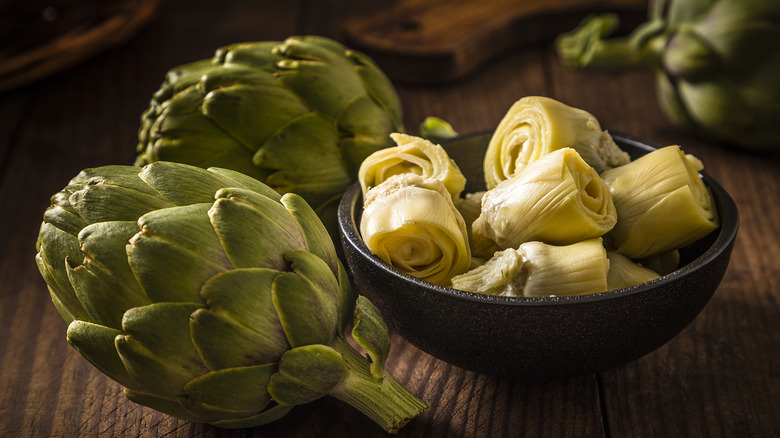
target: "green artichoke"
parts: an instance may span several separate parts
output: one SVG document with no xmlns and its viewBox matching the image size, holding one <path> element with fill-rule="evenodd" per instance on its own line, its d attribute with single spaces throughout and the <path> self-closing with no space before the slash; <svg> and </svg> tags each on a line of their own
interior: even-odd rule
<svg viewBox="0 0 780 438">
<path fill-rule="evenodd" d="M 656 72 L 657 91 L 661 107 L 673 121 L 713 138 L 752 149 L 780 149 L 780 21 L 780 0 L 650 0 L 648 21 L 625 37 L 606 39 L 617 26 L 617 16 L 613 14 L 587 17 L 573 32 L 560 36 L 556 42 L 559 55 L 563 63 L 575 68 L 618 69 L 635 67 L 651 69 Z"/>
<path fill-rule="evenodd" d="M 311 207 L 297 194 L 281 195 L 259 181 L 232 170 L 216 168 L 204 169 L 179 163 L 159 162 L 144 166 L 108 166 L 84 170 L 52 198 L 52 204 L 45 212 L 37 243 L 36 262 L 60 314 L 68 322 L 67 341 L 91 363 L 125 388 L 124 393 L 133 401 L 183 419 L 231 428 L 260 426 L 284 416 L 294 405 L 306 403 L 328 394 L 357 407 L 389 432 L 395 432 L 426 406 L 383 369 L 390 345 L 388 331 L 377 309 L 363 297 L 356 300 L 329 235 Z M 353 349 L 345 338 L 345 329 L 351 321 L 353 338 L 367 353 L 368 359 Z"/>
<path fill-rule="evenodd" d="M 218 49 L 214 57 L 173 68 L 151 100 L 149 108 L 143 112 L 138 138 L 136 165 L 140 166 L 157 161 L 173 161 L 204 167 L 220 167 L 236 170 L 258 179 L 281 193 L 293 192 L 302 196 L 315 210 L 334 236 L 337 204 L 346 189 L 355 179 L 362 160 L 376 150 L 393 145 L 388 134 L 403 131 L 401 107 L 395 88 L 376 64 L 365 55 L 346 48 L 338 42 L 319 36 L 296 36 L 279 43 L 269 41 L 234 44 Z"/>
</svg>

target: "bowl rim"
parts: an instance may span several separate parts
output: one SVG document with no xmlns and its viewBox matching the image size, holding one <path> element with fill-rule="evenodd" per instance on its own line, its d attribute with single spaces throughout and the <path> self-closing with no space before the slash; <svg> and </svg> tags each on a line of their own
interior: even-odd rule
<svg viewBox="0 0 780 438">
<path fill-rule="evenodd" d="M 739 226 L 739 215 L 735 202 L 725 189 L 712 177 L 702 170 L 700 175 L 712 194 L 720 220 L 719 228 L 714 231 L 717 235 L 712 245 L 696 258 L 672 272 L 640 285 L 597 293 L 571 296 L 521 297 L 498 296 L 460 290 L 428 282 L 397 270 L 370 251 L 364 242 L 357 227 L 356 214 L 362 209 L 362 205 L 358 205 L 362 198 L 362 190 L 359 182 L 355 182 L 347 189 L 338 206 L 338 225 L 343 243 L 348 244 L 376 268 L 392 276 L 433 292 L 460 299 L 488 304 L 519 306 L 551 306 L 572 305 L 609 300 L 636 294 L 671 283 L 700 269 L 711 262 L 732 245 L 736 237 Z M 659 147 L 635 136 L 619 132 L 609 131 L 613 138 L 619 144 L 623 143 L 650 153 Z M 489 135 L 493 131 L 479 131 L 462 135 L 440 142 L 445 147 L 449 143 L 479 136 Z"/>
</svg>

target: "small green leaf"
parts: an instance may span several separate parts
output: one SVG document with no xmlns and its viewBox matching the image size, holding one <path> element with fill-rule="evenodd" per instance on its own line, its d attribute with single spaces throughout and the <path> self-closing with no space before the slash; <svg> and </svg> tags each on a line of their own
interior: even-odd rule
<svg viewBox="0 0 780 438">
<path fill-rule="evenodd" d="M 228 271 L 214 277 L 207 282 L 201 291 L 201 295 L 206 303 L 207 308 L 200 309 L 194 313 L 191 324 L 193 340 L 209 368 L 215 370 L 241 366 L 258 365 L 277 361 L 289 346 L 272 301 L 272 284 L 278 272 L 273 270 L 253 268 Z"/>
<path fill-rule="evenodd" d="M 118 336 L 115 341 L 117 350 L 130 375 L 145 391 L 169 398 L 175 398 L 182 394 L 184 385 L 194 378 L 209 372 L 200 357 L 190 337 L 190 315 L 202 306 L 194 303 L 157 303 L 128 310 L 123 321 L 124 336 Z"/>
<path fill-rule="evenodd" d="M 121 359 L 115 346 L 115 337 L 123 335 L 121 331 L 100 325 L 76 320 L 69 324 L 67 332 L 67 340 L 84 358 L 109 377 L 125 387 L 135 389 L 141 389 L 130 376 Z"/>
<path fill-rule="evenodd" d="M 340 353 L 330 347 L 323 345 L 310 345 L 292 349 L 283 355 L 279 365 L 279 371 L 272 376 L 267 390 L 277 402 L 284 405 L 297 405 L 310 402 L 327 395 L 329 391 L 347 377 L 348 371 Z"/>
<path fill-rule="evenodd" d="M 226 369 L 208 373 L 189 382 L 184 388 L 186 395 L 179 398 L 180 404 L 197 416 L 210 422 L 217 420 L 238 419 L 249 417 L 263 411 L 270 402 L 271 398 L 266 389 L 272 374 L 277 371 L 277 363 L 273 363 L 264 365 Z"/>
<path fill-rule="evenodd" d="M 361 295 L 357 297 L 356 306 L 354 312 L 354 325 L 352 331 L 353 338 L 361 347 L 365 349 L 371 359 L 371 373 L 374 377 L 379 378 L 383 377 L 384 366 L 389 355 L 390 345 L 390 338 L 388 329 L 379 310 L 365 297 Z"/>
</svg>

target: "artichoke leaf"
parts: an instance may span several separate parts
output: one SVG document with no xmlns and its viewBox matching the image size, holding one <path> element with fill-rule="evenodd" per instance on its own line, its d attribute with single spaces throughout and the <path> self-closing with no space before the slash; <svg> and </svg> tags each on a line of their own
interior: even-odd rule
<svg viewBox="0 0 780 438">
<path fill-rule="evenodd" d="M 214 421 L 210 423 L 211 425 L 222 428 L 230 429 L 247 428 L 251 428 L 267 424 L 279 420 L 292 410 L 295 406 L 274 405 L 260 413 L 241 419 Z"/>
<path fill-rule="evenodd" d="M 80 251 L 80 247 L 76 237 L 48 223 L 43 222 L 40 228 L 37 247 L 39 251 L 36 255 L 36 261 L 39 271 L 46 282 L 50 291 L 74 319 L 89 320 L 88 314 L 79 300 L 69 280 L 68 271 L 71 266 L 77 266 L 83 263 L 84 256 Z M 66 322 L 70 322 L 66 317 Z"/>
<path fill-rule="evenodd" d="M 84 189 L 73 193 L 70 197 L 70 202 L 77 211 L 90 223 L 106 221 L 119 221 L 134 220 L 146 213 L 163 208 L 172 207 L 172 204 L 156 193 L 152 195 L 144 191 L 140 191 L 122 186 L 105 184 L 87 185 Z M 134 178 L 138 179 L 137 173 Z"/>
<path fill-rule="evenodd" d="M 339 148 L 346 164 L 348 165 L 348 172 L 352 179 L 357 176 L 359 167 L 366 157 L 385 146 L 391 146 L 391 141 L 387 139 L 387 133 L 394 131 L 396 127 L 390 117 L 385 108 L 379 106 L 367 96 L 355 96 L 339 114 L 336 120 L 336 127 L 342 136 L 339 142 Z"/>
<path fill-rule="evenodd" d="M 241 419 L 255 415 L 263 411 L 271 403 L 271 398 L 266 389 L 271 376 L 277 369 L 277 363 L 245 367 L 231 368 L 212 372 L 196 378 L 185 385 L 184 389 L 185 395 L 178 398 L 179 403 L 187 410 L 196 414 L 198 418 L 205 419 L 209 422 L 233 419 Z"/>
<path fill-rule="evenodd" d="M 69 204 L 66 199 L 62 200 L 52 197 L 52 205 L 44 211 L 44 215 L 43 222 L 50 224 L 63 231 L 76 237 L 81 229 L 88 225 L 88 222 L 77 213 Z M 68 205 L 62 205 L 58 203 L 64 201 Z"/>
<path fill-rule="evenodd" d="M 389 355 L 390 345 L 390 339 L 389 330 L 383 319 L 379 310 L 369 299 L 364 296 L 360 295 L 357 299 L 354 311 L 354 323 L 352 331 L 352 337 L 367 353 L 371 361 L 370 370 L 372 375 L 377 379 L 381 379 L 384 374 L 384 366 Z"/>
<path fill-rule="evenodd" d="M 299 225 L 281 203 L 244 189 L 233 188 L 220 190 L 219 197 L 209 212 L 211 222 L 233 266 L 238 268 L 265 267 L 280 270 L 286 270 L 288 266 L 283 253 L 295 249 L 304 249 L 306 244 L 304 237 Z"/>
<path fill-rule="evenodd" d="M 361 53 L 350 50 L 346 54 L 352 59 L 358 61 L 360 65 L 355 66 L 355 70 L 365 84 L 369 96 L 390 115 L 394 128 L 390 131 L 403 132 L 404 130 L 399 97 L 391 82 L 376 64 L 369 58 Z"/>
<path fill-rule="evenodd" d="M 285 272 L 278 275 L 275 279 L 273 285 L 273 302 L 288 341 L 292 347 L 296 347 L 311 344 L 328 344 L 337 333 L 339 324 L 338 311 L 339 302 L 332 292 L 320 289 L 305 277 L 296 273 Z M 290 251 L 289 256 L 294 260 L 295 256 Z M 302 269 L 300 263 L 297 268 Z"/>
<path fill-rule="evenodd" d="M 311 402 L 328 394 L 331 389 L 343 381 L 347 376 L 349 372 L 340 353 L 329 346 L 316 344 L 294 348 L 285 353 L 279 363 L 278 372 L 273 375 L 268 386 L 268 391 L 275 401 L 283 405 L 297 405 Z"/>
<path fill-rule="evenodd" d="M 337 276 L 340 264 L 333 241 L 329 236 L 328 231 L 319 217 L 304 199 L 296 194 L 292 193 L 287 193 L 281 198 L 281 202 L 295 219 L 299 225 L 305 239 L 306 247 L 308 251 L 324 261 L 328 266 L 333 274 Z"/>
<path fill-rule="evenodd" d="M 197 292 L 205 281 L 220 272 L 233 268 L 218 239 L 209 221 L 208 212 L 211 204 L 194 204 L 187 206 L 182 206 L 159 210 L 143 215 L 138 221 L 141 231 L 132 238 L 127 249 L 130 265 L 144 290 L 152 301 L 168 301 L 197 302 L 201 300 Z M 161 266 L 169 266 L 172 262 L 181 268 L 167 270 L 165 275 L 160 275 Z"/>
<path fill-rule="evenodd" d="M 141 390 L 141 388 L 129 374 L 115 346 L 115 338 L 124 335 L 122 331 L 101 325 L 79 320 L 75 320 L 69 324 L 67 331 L 67 342 L 75 349 L 89 362 L 103 373 L 126 388 Z"/>
<path fill-rule="evenodd" d="M 186 409 L 179 402 L 177 398 L 165 397 L 141 390 L 133 390 L 125 387 L 124 392 L 125 396 L 134 403 L 151 408 L 155 410 L 178 418 L 186 421 L 197 422 L 204 421 L 191 412 Z"/>
<path fill-rule="evenodd" d="M 258 193 L 265 197 L 278 201 L 281 199 L 281 195 L 267 185 L 254 178 L 250 177 L 243 173 L 231 169 L 216 167 L 211 167 L 206 170 L 230 179 L 235 181 L 235 187 L 244 187 L 250 190 Z M 234 187 L 234 184 L 229 185 Z"/>
<path fill-rule="evenodd" d="M 232 84 L 212 90 L 205 96 L 202 107 L 203 114 L 212 120 L 226 132 L 250 150 L 257 151 L 265 142 L 269 138 L 289 120 L 310 112 L 310 109 L 303 105 L 295 94 L 287 88 L 281 87 L 275 82 L 261 85 L 244 83 Z"/>
<path fill-rule="evenodd" d="M 219 370 L 228 368 L 258 365 L 277 361 L 289 347 L 286 337 L 276 313 L 272 298 L 272 285 L 278 271 L 259 268 L 245 268 L 221 273 L 208 280 L 200 292 L 207 306 L 195 311 L 190 322 L 192 339 L 204 362 L 212 370 Z"/>
<path fill-rule="evenodd" d="M 195 303 L 156 303 L 150 305 L 129 309 L 125 314 L 123 322 L 123 330 L 125 334 L 115 337 L 116 349 L 129 374 L 136 383 L 147 391 L 169 398 L 174 399 L 182 394 L 182 388 L 191 380 L 210 371 L 203 362 L 191 339 L 189 322 L 193 312 L 203 306 Z"/>
<path fill-rule="evenodd" d="M 218 190 L 225 187 L 243 187 L 234 180 L 212 172 L 196 167 L 174 162 L 156 162 L 145 166 L 139 175 L 142 180 L 157 191 L 174 205 L 179 206 L 201 203 L 212 203 Z"/>
</svg>

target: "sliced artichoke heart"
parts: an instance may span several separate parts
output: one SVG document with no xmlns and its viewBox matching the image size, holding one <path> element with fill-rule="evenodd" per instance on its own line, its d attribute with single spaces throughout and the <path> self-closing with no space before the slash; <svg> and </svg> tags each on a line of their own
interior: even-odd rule
<svg viewBox="0 0 780 438">
<path fill-rule="evenodd" d="M 606 171 L 601 175 L 612 193 L 618 216 L 617 224 L 610 233 L 610 238 L 618 251 L 633 259 L 645 258 L 685 246 L 703 237 L 718 227 L 718 218 L 710 193 L 698 173 L 703 167 L 701 161 L 690 155 L 686 155 L 679 146 L 673 145 L 656 150 L 626 165 Z"/>
<path fill-rule="evenodd" d="M 536 240 L 551 244 L 564 245 L 605 235 L 617 221 L 616 212 L 611 195 L 604 182 L 592 167 L 587 164 L 573 148 L 563 148 L 550 153 L 528 165 L 523 171 L 488 191 L 482 198 L 481 214 L 474 222 L 471 229 L 475 254 L 486 259 L 497 250 L 517 247 L 524 242 Z"/>
<path fill-rule="evenodd" d="M 609 262 L 606 251 L 600 238 L 586 240 L 569 245 L 557 246 L 535 241 L 523 243 L 518 249 L 509 248 L 495 253 L 493 257 L 484 264 L 452 279 L 452 286 L 458 289 L 491 295 L 524 297 L 563 296 L 578 295 L 603 292 L 608 290 L 608 280 Z"/>
<path fill-rule="evenodd" d="M 608 251 L 607 255 L 610 265 L 607 281 L 609 290 L 616 290 L 642 284 L 660 277 L 660 275 L 651 269 L 635 262 L 617 251 Z"/>
<path fill-rule="evenodd" d="M 368 248 L 380 258 L 402 272 L 436 284 L 447 285 L 451 277 L 467 270 L 471 259 L 465 223 L 453 203 L 450 195 L 441 181 L 423 178 L 414 174 L 394 175 L 368 192 L 365 199 L 361 223 L 361 234 Z"/>
<path fill-rule="evenodd" d="M 456 163 L 450 158 L 444 148 L 425 139 L 401 133 L 391 133 L 391 137 L 398 146 L 378 150 L 367 157 L 360 166 L 358 177 L 364 196 L 370 188 L 375 187 L 394 175 L 410 173 L 422 176 L 425 179 L 435 179 L 442 182 L 454 200 L 458 199 L 465 186 L 466 180 Z"/>
<path fill-rule="evenodd" d="M 603 131 L 597 119 L 586 111 L 572 107 L 550 98 L 538 96 L 526 96 L 515 102 L 501 120 L 490 140 L 484 159 L 484 172 L 487 189 L 491 189 L 500 182 L 514 176 L 530 163 L 555 150 L 565 147 L 570 147 L 576 150 L 588 164 L 595 168 L 597 172 L 626 163 L 630 160 L 628 154 L 619 148 L 607 131 Z"/>
</svg>

